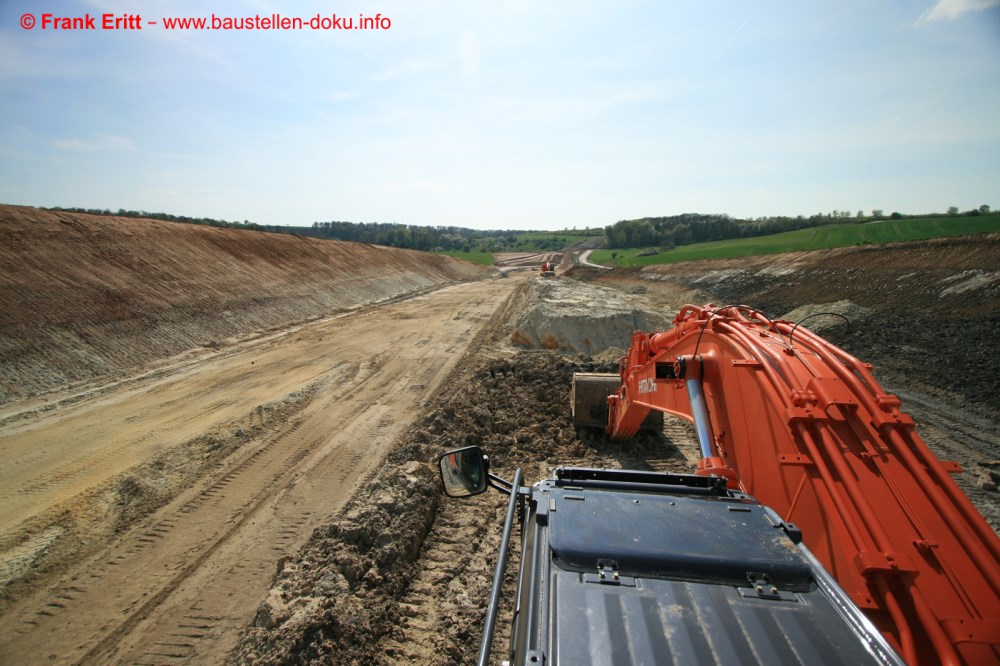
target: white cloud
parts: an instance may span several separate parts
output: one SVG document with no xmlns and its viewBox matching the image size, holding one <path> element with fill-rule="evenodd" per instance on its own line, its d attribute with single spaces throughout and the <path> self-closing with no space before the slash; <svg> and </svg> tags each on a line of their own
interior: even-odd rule
<svg viewBox="0 0 1000 666">
<path fill-rule="evenodd" d="M 937 4 L 925 12 L 918 20 L 918 24 L 942 20 L 952 20 L 965 13 L 972 11 L 979 11 L 1000 6 L 1000 0 L 938 0 Z"/>
<path fill-rule="evenodd" d="M 459 47 L 459 58 L 463 74 L 471 76 L 475 76 L 478 72 L 480 64 L 481 51 L 479 42 L 476 34 L 470 31 L 464 31 L 461 37 Z"/>
</svg>

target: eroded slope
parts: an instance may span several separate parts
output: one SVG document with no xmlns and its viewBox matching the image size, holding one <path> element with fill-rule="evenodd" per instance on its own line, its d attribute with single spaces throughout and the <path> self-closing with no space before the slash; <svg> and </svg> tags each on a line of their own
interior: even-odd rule
<svg viewBox="0 0 1000 666">
<path fill-rule="evenodd" d="M 452 282 L 481 276 L 487 269 L 444 256 L 361 244 L 140 219 L 97 216 L 13 206 L 0 207 L 0 405 L 79 382 L 111 376 L 198 346 L 217 347 L 231 340 Z"/>
</svg>

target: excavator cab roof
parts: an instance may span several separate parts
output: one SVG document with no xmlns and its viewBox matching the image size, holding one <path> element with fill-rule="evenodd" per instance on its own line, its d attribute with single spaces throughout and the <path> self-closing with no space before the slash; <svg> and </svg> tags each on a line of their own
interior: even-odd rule
<svg viewBox="0 0 1000 666">
<path fill-rule="evenodd" d="M 858 612 L 850 621 L 844 616 L 844 592 L 820 583 L 826 573 L 797 546 L 798 531 L 746 494 L 725 490 L 724 480 L 696 476 L 562 467 L 552 478 L 533 485 L 524 543 L 519 619 L 513 635 L 514 663 L 586 664 L 637 663 L 902 664 Z"/>
</svg>

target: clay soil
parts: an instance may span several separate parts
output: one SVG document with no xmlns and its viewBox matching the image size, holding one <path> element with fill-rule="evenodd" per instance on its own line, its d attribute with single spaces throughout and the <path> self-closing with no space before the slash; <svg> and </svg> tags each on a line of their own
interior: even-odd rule
<svg viewBox="0 0 1000 666">
<path fill-rule="evenodd" d="M 575 269 L 553 280 L 527 273 L 499 280 L 466 263 L 374 248 L 141 221 L 71 216 L 4 208 L 0 293 L 4 304 L 33 304 L 3 318 L 5 409 L 0 431 L 4 492 L 0 541 L 0 663 L 473 663 L 475 659 L 506 502 L 498 492 L 460 501 L 442 497 L 431 461 L 442 451 L 467 444 L 483 445 L 496 472 L 509 478 L 518 465 L 535 481 L 559 464 L 691 471 L 698 454 L 689 426 L 669 419 L 661 433 L 622 444 L 572 428 L 567 393 L 573 371 L 612 371 L 633 327 L 659 326 L 686 302 L 746 303 L 773 315 L 837 311 L 852 320 L 844 331 L 839 317 L 811 319 L 809 325 L 875 366 L 876 377 L 899 396 L 938 455 L 964 465 L 957 481 L 996 529 L 1000 524 L 992 475 L 1000 475 L 997 405 L 1000 238 L 976 238 L 610 272 Z M 86 265 L 73 277 L 57 277 L 50 267 Z M 76 242 L 61 244 L 58 224 L 77 231 Z M 134 289 L 121 299 L 99 298 L 106 283 L 110 292 Z M 126 233 L 148 235 L 125 253 Z M 502 617 L 495 645 L 503 646 L 509 630 Z M 171 248 L 162 261 L 149 259 L 160 245 Z M 20 237 L 19 256 L 5 239 Z"/>
</svg>

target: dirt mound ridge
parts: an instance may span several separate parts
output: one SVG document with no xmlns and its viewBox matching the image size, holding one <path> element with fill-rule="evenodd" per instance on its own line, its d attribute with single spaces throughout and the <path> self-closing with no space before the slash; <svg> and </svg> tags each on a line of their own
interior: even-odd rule
<svg viewBox="0 0 1000 666">
<path fill-rule="evenodd" d="M 669 327 L 669 318 L 646 311 L 642 306 L 630 300 L 619 291 L 566 278 L 535 280 L 532 284 L 530 298 L 513 323 L 512 343 L 518 348 L 558 350 L 565 352 L 596 354 L 609 348 L 628 349 L 633 331 L 640 330 L 659 330 Z"/>
<path fill-rule="evenodd" d="M 141 219 L 109 217 L 0 205 L 0 405 L 79 382 L 112 376 L 195 347 L 219 347 L 233 339 L 455 282 L 483 276 L 487 269 L 439 255 L 353 243 Z"/>
</svg>

